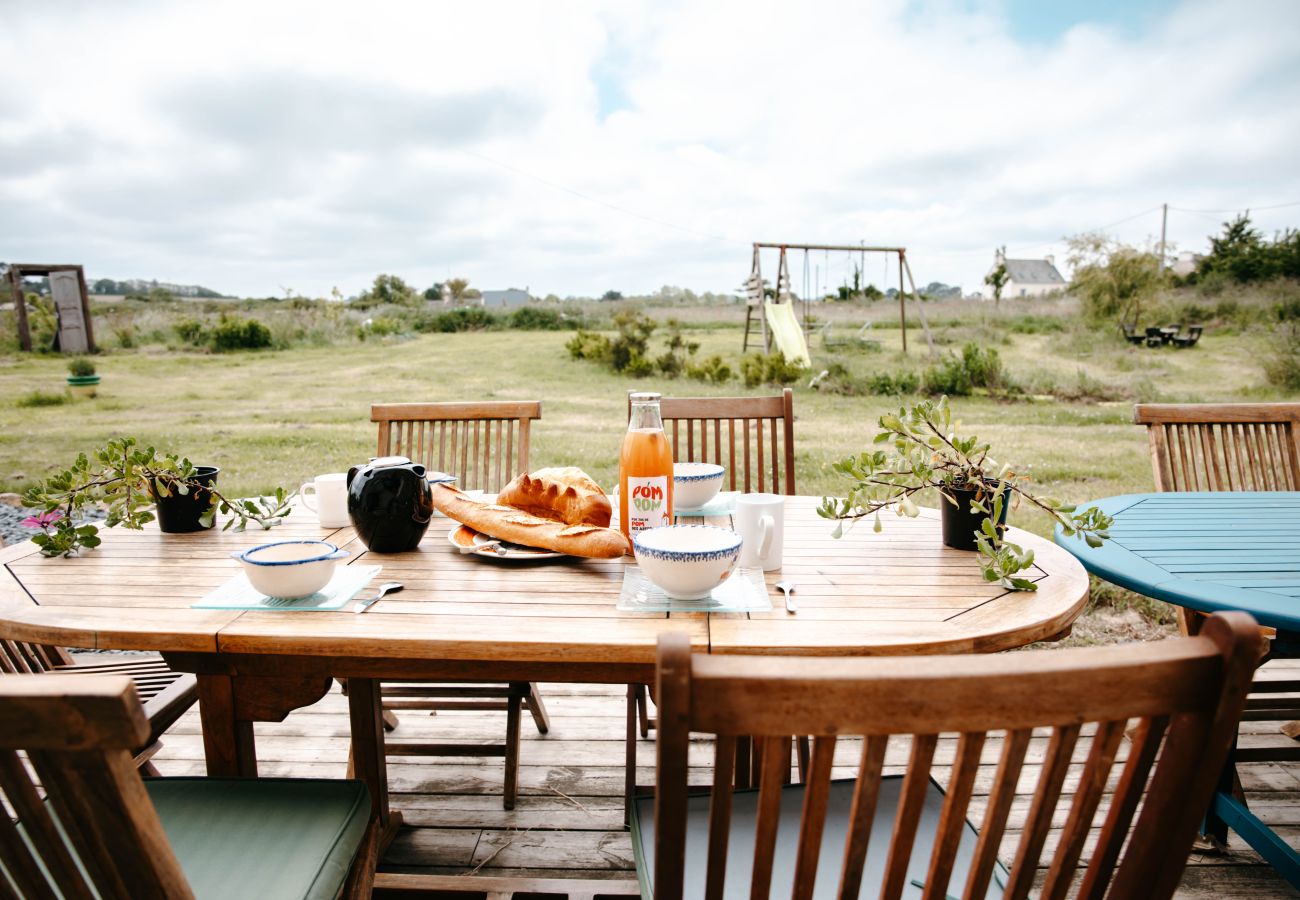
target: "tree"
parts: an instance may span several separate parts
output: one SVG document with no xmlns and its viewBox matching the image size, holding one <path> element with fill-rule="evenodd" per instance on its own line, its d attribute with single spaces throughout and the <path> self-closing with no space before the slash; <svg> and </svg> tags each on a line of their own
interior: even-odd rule
<svg viewBox="0 0 1300 900">
<path fill-rule="evenodd" d="M 111 279 L 101 278 L 94 281 L 92 287 L 91 292 L 95 294 L 102 295 L 113 294 L 117 292 L 117 283 Z"/>
<path fill-rule="evenodd" d="M 1008 280 L 1008 272 L 1004 262 L 999 262 L 997 266 L 984 278 L 984 283 L 992 287 L 995 301 L 995 306 L 999 305 L 1002 291 Z"/>
<path fill-rule="evenodd" d="M 462 278 L 452 278 L 445 283 L 453 302 L 461 302 L 468 298 L 469 284 L 469 280 Z"/>
<path fill-rule="evenodd" d="M 1198 279 L 1213 275 L 1244 283 L 1262 281 L 1277 277 L 1300 278 L 1300 232 L 1289 229 L 1281 233 L 1271 242 L 1266 240 L 1258 230 L 1251 227 L 1248 214 L 1242 214 L 1232 221 L 1223 223 L 1224 231 L 1220 237 L 1210 237 L 1211 251 L 1198 265 L 1196 275 Z"/>
<path fill-rule="evenodd" d="M 620 291 L 613 290 L 608 290 L 599 298 L 603 301 L 615 301 L 624 299 Z"/>
<path fill-rule="evenodd" d="M 1163 281 L 1159 268 L 1159 258 L 1154 252 L 1141 250 L 1112 240 L 1101 233 L 1088 233 L 1069 239 L 1069 261 L 1074 270 L 1074 277 L 1069 289 L 1080 297 L 1084 314 L 1090 319 L 1098 322 L 1117 317 L 1121 323 L 1137 326 L 1142 302 L 1157 290 Z"/>
<path fill-rule="evenodd" d="M 365 308 L 386 304 L 397 305 L 418 305 L 421 297 L 399 277 L 394 275 L 380 274 L 375 279 L 370 290 L 362 293 L 355 302 L 356 307 Z"/>
<path fill-rule="evenodd" d="M 423 292 L 424 299 L 430 301 L 440 301 L 442 297 L 443 286 L 442 283 L 435 283 Z"/>
</svg>

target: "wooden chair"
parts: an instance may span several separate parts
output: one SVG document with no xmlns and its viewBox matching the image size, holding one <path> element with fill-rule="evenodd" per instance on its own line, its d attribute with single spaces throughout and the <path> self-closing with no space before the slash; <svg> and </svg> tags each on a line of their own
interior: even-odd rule
<svg viewBox="0 0 1300 900">
<path fill-rule="evenodd" d="M 692 655 L 683 635 L 660 637 L 657 675 L 661 720 L 655 797 L 638 800 L 632 842 L 644 895 L 667 899 L 740 895 L 735 881 L 749 884 L 749 896 L 811 898 L 818 881 L 839 882 L 838 896 L 896 898 L 918 886 L 926 900 L 954 895 L 983 899 L 995 881 L 994 896 L 1027 897 L 1051 829 L 1062 824 L 1041 889 L 1042 898 L 1064 898 L 1076 876 L 1095 823 L 1099 830 L 1076 896 L 1124 898 L 1171 898 L 1236 728 L 1258 649 L 1258 631 L 1249 615 L 1215 615 L 1201 636 L 1147 644 L 985 656 L 831 659 Z M 716 735 L 711 793 L 694 797 L 689 788 L 691 732 Z M 1034 783 L 1025 823 L 1008 870 L 997 860 L 1019 781 Z M 732 791 L 736 742 L 751 735 L 762 750 L 758 791 Z M 783 786 L 791 732 L 815 735 L 811 774 L 806 785 Z M 955 733 L 955 755 L 946 789 L 930 774 L 942 733 Z M 906 774 L 882 776 L 887 750 L 909 745 Z M 856 779 L 832 780 L 837 747 L 857 772 Z M 1065 780 L 1079 778 L 1069 809 L 1059 811 Z M 1138 721 L 1126 754 L 1121 754 L 1126 725 Z M 988 799 L 973 799 L 991 777 Z M 1102 810 L 1109 779 L 1117 786 Z"/>
<path fill-rule="evenodd" d="M 1300 491 L 1300 403 L 1242 403 L 1238 404 L 1140 404 L 1135 407 L 1135 423 L 1147 426 L 1156 491 Z"/>
<path fill-rule="evenodd" d="M 786 387 L 780 395 L 749 397 L 662 398 L 660 405 L 665 431 L 673 448 L 674 462 L 711 462 L 727 467 L 727 490 L 795 495 L 793 412 L 792 391 Z M 629 393 L 628 412 L 630 418 L 631 402 Z"/>
<path fill-rule="evenodd" d="M 399 455 L 423 464 L 429 469 L 455 475 L 462 489 L 498 492 L 519 473 L 527 470 L 530 444 L 530 424 L 541 417 L 541 403 L 537 401 L 486 401 L 380 404 L 371 406 L 371 421 L 378 423 L 378 456 Z"/>
<path fill-rule="evenodd" d="M 528 470 L 531 423 L 541 417 L 541 401 L 484 401 L 387 404 L 373 405 L 370 419 L 378 424 L 378 456 L 402 455 L 429 468 L 457 476 L 460 488 L 497 493 L 515 476 Z M 505 766 L 503 808 L 513 809 L 517 796 L 521 711 L 528 710 L 540 734 L 549 732 L 549 718 L 537 686 L 530 682 L 445 684 L 386 682 L 381 687 L 385 731 L 397 728 L 396 710 L 504 710 L 507 714 L 506 736 L 501 744 L 471 745 L 385 739 L 385 754 L 403 756 L 501 756 Z"/>
<path fill-rule="evenodd" d="M 159 775 L 151 760 L 162 746 L 160 738 L 197 700 L 198 694 L 196 677 L 192 674 L 174 671 L 157 655 L 129 657 L 101 656 L 98 661 L 78 664 L 64 648 L 17 641 L 0 639 L 0 674 L 84 675 L 122 676 L 130 678 L 143 702 L 150 729 L 147 740 L 134 750 L 135 762 L 146 775 Z"/>
<path fill-rule="evenodd" d="M 1142 404 L 1135 406 L 1135 423 L 1147 426 L 1155 486 L 1158 491 L 1300 491 L 1300 403 L 1242 403 L 1238 404 Z M 1290 738 L 1300 737 L 1300 698 L 1288 695 L 1300 694 L 1300 679 L 1259 679 L 1254 682 L 1243 719 L 1249 721 L 1273 721 L 1285 723 L 1280 730 Z M 1235 762 L 1300 762 L 1300 746 L 1290 739 L 1284 746 L 1259 745 L 1234 751 Z M 1179 605 L 1175 608 L 1181 633 L 1198 634 L 1208 617 Z M 1246 799 L 1238 781 L 1233 789 L 1243 804 Z M 1220 827 L 1215 837 L 1221 840 L 1227 835 Z M 1273 629 L 1262 629 L 1271 638 Z"/>
<path fill-rule="evenodd" d="M 712 462 L 726 467 L 728 490 L 795 495 L 794 438 L 794 419 L 792 390 L 785 387 L 779 395 L 744 397 L 661 398 L 660 407 L 665 430 L 673 449 L 674 462 Z M 649 715 L 648 686 L 629 685 L 628 708 L 629 721 L 626 784 L 626 794 L 630 798 L 633 794 L 635 767 L 635 738 L 631 720 L 635 718 L 641 738 L 647 738 L 656 721 Z M 631 393 L 627 400 L 629 420 L 631 413 Z"/>
<path fill-rule="evenodd" d="M 0 675 L 0 799 L 14 815 L 0 811 L 0 897 L 100 897 L 106 900 L 173 900 L 203 896 L 254 897 L 334 897 L 345 887 L 349 897 L 369 897 L 377 850 L 377 829 L 371 822 L 369 793 L 362 782 L 289 779 L 168 778 L 141 780 L 130 754 L 148 738 L 151 727 L 130 680 L 123 677 L 36 678 Z"/>
</svg>

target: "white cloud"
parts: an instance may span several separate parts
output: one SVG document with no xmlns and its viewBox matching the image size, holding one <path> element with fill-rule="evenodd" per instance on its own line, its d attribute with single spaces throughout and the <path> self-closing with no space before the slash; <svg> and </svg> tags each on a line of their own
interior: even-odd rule
<svg viewBox="0 0 1300 900">
<path fill-rule="evenodd" d="M 215 5 L 50 3 L 11 9 L 0 107 L 0 258 L 81 260 L 93 275 L 191 281 L 242 293 L 357 291 L 383 270 L 422 286 L 454 273 L 485 287 L 520 285 L 561 294 L 651 290 L 666 282 L 713 290 L 734 288 L 746 272 L 751 240 L 905 243 L 918 278 L 977 286 L 996 244 L 1035 255 L 1061 250 L 1060 237 L 1114 222 L 1164 202 L 1197 211 L 1299 200 L 1300 58 L 1293 47 L 1300 7 L 1286 0 L 1242 6 L 1186 1 L 1135 35 L 1083 22 L 1052 41 L 1018 44 L 998 7 L 811 0 L 797 7 L 773 3 L 376 4 L 240 3 Z M 1173 212 L 1170 239 L 1197 249 L 1228 214 Z M 1117 236 L 1137 243 L 1159 232 L 1159 215 L 1151 213 L 1117 227 Z M 1268 231 L 1300 219 L 1297 207 L 1256 213 L 1256 223 Z M 621 80 L 606 96 L 626 98 L 624 108 L 602 110 L 596 78 Z"/>
</svg>

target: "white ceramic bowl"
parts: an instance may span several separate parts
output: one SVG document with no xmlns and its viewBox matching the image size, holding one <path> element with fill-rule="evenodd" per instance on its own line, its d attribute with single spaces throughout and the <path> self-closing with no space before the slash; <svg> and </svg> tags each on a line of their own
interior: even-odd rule
<svg viewBox="0 0 1300 900">
<path fill-rule="evenodd" d="M 674 509 L 688 510 L 701 508 L 717 495 L 722 485 L 725 468 L 718 464 L 697 462 L 674 463 L 673 471 L 674 479 Z"/>
<path fill-rule="evenodd" d="M 332 578 L 337 561 L 349 557 L 349 553 L 328 542 L 309 540 L 287 540 L 262 545 L 230 554 L 240 561 L 251 584 L 258 591 L 270 597 L 291 599 L 309 596 L 324 587 Z"/>
<path fill-rule="evenodd" d="M 699 600 L 708 597 L 711 590 L 725 581 L 735 567 L 742 541 L 741 537 L 731 530 L 709 525 L 673 525 L 646 529 L 633 536 L 634 552 L 638 565 L 648 579 L 675 600 Z"/>
</svg>

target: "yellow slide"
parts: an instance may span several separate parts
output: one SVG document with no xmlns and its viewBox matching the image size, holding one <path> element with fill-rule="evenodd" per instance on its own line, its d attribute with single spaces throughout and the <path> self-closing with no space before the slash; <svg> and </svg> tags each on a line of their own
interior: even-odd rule
<svg viewBox="0 0 1300 900">
<path fill-rule="evenodd" d="M 804 367 L 811 367 L 811 361 L 807 343 L 794 311 L 794 304 L 789 302 L 779 303 L 768 301 L 764 303 L 766 319 L 776 347 L 782 352 L 786 360 Z"/>
</svg>

